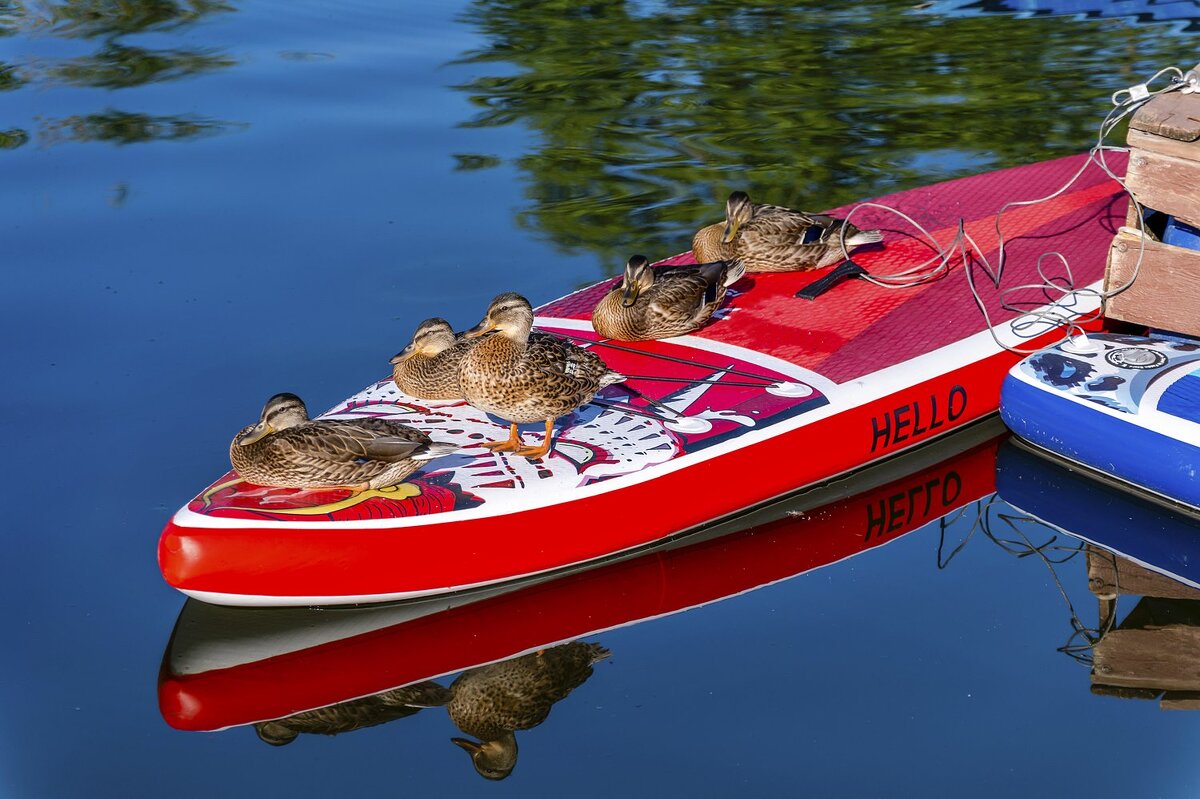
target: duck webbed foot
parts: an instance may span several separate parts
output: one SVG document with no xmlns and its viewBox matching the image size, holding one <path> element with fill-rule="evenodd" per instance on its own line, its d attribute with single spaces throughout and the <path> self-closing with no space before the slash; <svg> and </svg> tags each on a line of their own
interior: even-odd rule
<svg viewBox="0 0 1200 799">
<path fill-rule="evenodd" d="M 511 423 L 510 428 L 510 435 L 508 439 L 501 441 L 484 443 L 482 446 L 492 452 L 518 452 L 523 449 L 523 445 L 519 437 L 517 423 Z"/>
</svg>

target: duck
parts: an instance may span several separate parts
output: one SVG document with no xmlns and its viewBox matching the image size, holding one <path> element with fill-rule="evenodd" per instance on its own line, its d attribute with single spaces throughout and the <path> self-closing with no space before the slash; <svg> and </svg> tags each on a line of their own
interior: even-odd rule
<svg viewBox="0 0 1200 799">
<path fill-rule="evenodd" d="M 739 260 L 718 260 L 713 262 L 654 270 L 645 256 L 635 255 L 627 262 L 622 281 L 597 304 L 592 315 L 593 328 L 604 338 L 626 341 L 652 340 L 685 335 L 698 329 L 709 320 L 725 298 L 727 288 L 745 275 L 745 266 Z"/>
<path fill-rule="evenodd" d="M 813 214 L 778 206 L 752 203 L 747 193 L 735 190 L 726 201 L 726 221 L 701 228 L 693 237 L 692 252 L 698 262 L 734 259 L 742 260 L 748 272 L 776 272 L 813 270 L 833 265 L 844 259 L 840 238 L 844 229 L 846 252 L 863 245 L 882 241 L 880 230 L 861 230 L 839 218 L 822 214 Z"/>
<path fill-rule="evenodd" d="M 463 335 L 478 338 L 493 332 L 467 351 L 461 362 L 459 378 L 466 401 L 473 406 L 510 422 L 510 434 L 507 440 L 483 444 L 493 452 L 511 452 L 532 460 L 546 456 L 551 450 L 554 421 L 591 401 L 601 388 L 626 380 L 625 376 L 608 368 L 602 359 L 594 353 L 544 333 L 531 335 L 534 316 L 530 302 L 518 293 L 506 292 L 494 298 L 481 322 Z M 517 425 L 538 421 L 545 422 L 545 437 L 539 445 L 525 446 L 520 438 Z"/>
<path fill-rule="evenodd" d="M 302 733 L 332 736 L 386 723 L 415 714 L 423 709 L 444 706 L 451 696 L 448 689 L 433 681 L 419 683 L 340 703 L 299 713 L 283 718 L 253 724 L 260 740 L 273 746 L 283 746 L 291 743 Z"/>
<path fill-rule="evenodd" d="M 435 317 L 425 320 L 418 325 L 409 344 L 400 352 L 390 359 L 393 369 L 393 380 L 403 392 L 417 399 L 432 400 L 463 400 L 464 396 L 459 381 L 459 367 L 463 356 L 475 342 L 456 335 L 448 322 L 444 319 Z"/>
<path fill-rule="evenodd" d="M 233 438 L 230 447 L 230 459 L 233 467 L 244 481 L 261 486 L 308 489 L 321 488 L 339 488 L 360 491 L 383 488 L 397 484 L 427 461 L 456 451 L 458 446 L 451 443 L 434 442 L 424 433 L 394 420 L 371 418 L 347 419 L 310 419 L 305 404 L 297 395 L 284 392 L 271 397 L 264 406 L 258 423 L 244 428 Z"/>
<path fill-rule="evenodd" d="M 466 671 L 453 682 L 449 689 L 450 698 L 445 707 L 451 719 L 461 732 L 475 739 L 455 737 L 450 740 L 468 753 L 478 774 L 489 780 L 500 780 L 510 775 L 516 763 L 518 751 L 515 732 L 536 727 L 546 719 L 553 705 L 585 682 L 593 673 L 593 665 L 610 656 L 611 652 L 600 644 L 576 641 Z"/>
</svg>

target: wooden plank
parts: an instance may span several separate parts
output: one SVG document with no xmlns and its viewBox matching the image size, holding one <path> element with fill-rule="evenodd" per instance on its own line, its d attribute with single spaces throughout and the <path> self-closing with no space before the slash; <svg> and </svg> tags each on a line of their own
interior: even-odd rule
<svg viewBox="0 0 1200 799">
<path fill-rule="evenodd" d="M 1194 226 L 1200 225 L 1200 161 L 1141 150 L 1133 150 L 1130 154 L 1126 183 L 1127 187 L 1141 205 L 1176 217 Z"/>
<path fill-rule="evenodd" d="M 1141 269 L 1136 280 L 1128 289 L 1104 302 L 1104 314 L 1112 318 L 1200 337 L 1200 314 L 1196 310 L 1200 302 L 1200 252 L 1146 240 Z M 1138 236 L 1122 231 L 1115 236 L 1110 249 L 1105 281 L 1105 291 L 1124 285 L 1133 275 L 1138 259 L 1140 242 Z"/>
<path fill-rule="evenodd" d="M 1093 651 L 1093 682 L 1109 686 L 1176 691 L 1200 692 L 1200 628 L 1188 625 L 1172 625 L 1158 628 L 1112 630 L 1099 641 Z"/>
<path fill-rule="evenodd" d="M 1110 696 L 1125 699 L 1136 699 L 1149 700 L 1158 699 L 1163 692 L 1155 689 L 1133 688 L 1107 685 L 1094 682 L 1095 678 L 1093 674 L 1093 682 L 1090 687 L 1090 692 L 1095 695 Z"/>
<path fill-rule="evenodd" d="M 1093 545 L 1087 545 L 1088 584 L 1092 593 L 1102 599 L 1115 597 L 1119 594 L 1184 599 L 1200 599 L 1200 591 Z"/>
<path fill-rule="evenodd" d="M 1160 708 L 1164 710 L 1200 710 L 1200 693 L 1194 692 L 1165 692 L 1160 703 Z"/>
<path fill-rule="evenodd" d="M 1200 160 L 1200 142 L 1182 141 L 1139 131 L 1131 127 L 1128 132 L 1127 141 L 1131 148 L 1190 160 Z"/>
<path fill-rule="evenodd" d="M 1155 97 L 1143 105 L 1134 115 L 1130 122 L 1130 130 L 1141 131 L 1161 137 L 1186 142 L 1193 142 L 1200 138 L 1200 95 L 1172 92 Z"/>
</svg>

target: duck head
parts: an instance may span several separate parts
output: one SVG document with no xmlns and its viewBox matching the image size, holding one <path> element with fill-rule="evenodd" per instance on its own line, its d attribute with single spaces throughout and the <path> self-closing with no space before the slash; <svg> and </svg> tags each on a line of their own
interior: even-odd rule
<svg viewBox="0 0 1200 799">
<path fill-rule="evenodd" d="M 737 233 L 738 229 L 754 216 L 753 206 L 747 193 L 740 191 L 730 193 L 726 206 L 726 222 L 722 240 L 725 244 L 732 242 Z"/>
<path fill-rule="evenodd" d="M 534 317 L 532 307 L 528 300 L 520 295 L 510 291 L 497 296 L 490 304 L 483 320 L 463 335 L 469 338 L 477 338 L 493 330 L 512 339 L 523 341 L 527 339 L 532 328 Z"/>
<path fill-rule="evenodd" d="M 238 436 L 235 443 L 240 446 L 249 445 L 272 433 L 310 421 L 304 402 L 296 395 L 287 392 L 275 395 L 268 400 L 260 416 L 259 422 Z"/>
<path fill-rule="evenodd" d="M 628 259 L 621 285 L 623 307 L 632 307 L 636 302 L 640 294 L 654 284 L 654 273 L 646 256 L 636 255 Z"/>
<path fill-rule="evenodd" d="M 502 780 L 510 775 L 516 763 L 518 751 L 515 736 L 512 732 L 507 732 L 500 739 L 480 743 L 465 738 L 454 738 L 450 740 L 470 754 L 474 768 L 481 776 L 490 780 Z"/>
<path fill-rule="evenodd" d="M 409 344 L 402 351 L 391 358 L 390 363 L 397 364 L 417 355 L 428 357 L 433 357 L 454 345 L 456 338 L 452 328 L 446 320 L 441 318 L 432 318 L 424 321 L 417 328 Z"/>
</svg>

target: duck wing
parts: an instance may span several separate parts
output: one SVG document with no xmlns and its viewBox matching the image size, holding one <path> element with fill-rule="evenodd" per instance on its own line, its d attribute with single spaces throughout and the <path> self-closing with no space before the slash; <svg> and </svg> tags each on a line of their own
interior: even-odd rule
<svg viewBox="0 0 1200 799">
<path fill-rule="evenodd" d="M 420 432 L 395 422 L 376 419 L 355 420 L 321 420 L 282 431 L 271 437 L 280 448 L 285 448 L 296 458 L 333 465 L 361 464 L 366 461 L 394 462 L 407 459 L 422 451 L 428 445 L 428 438 Z"/>
</svg>

